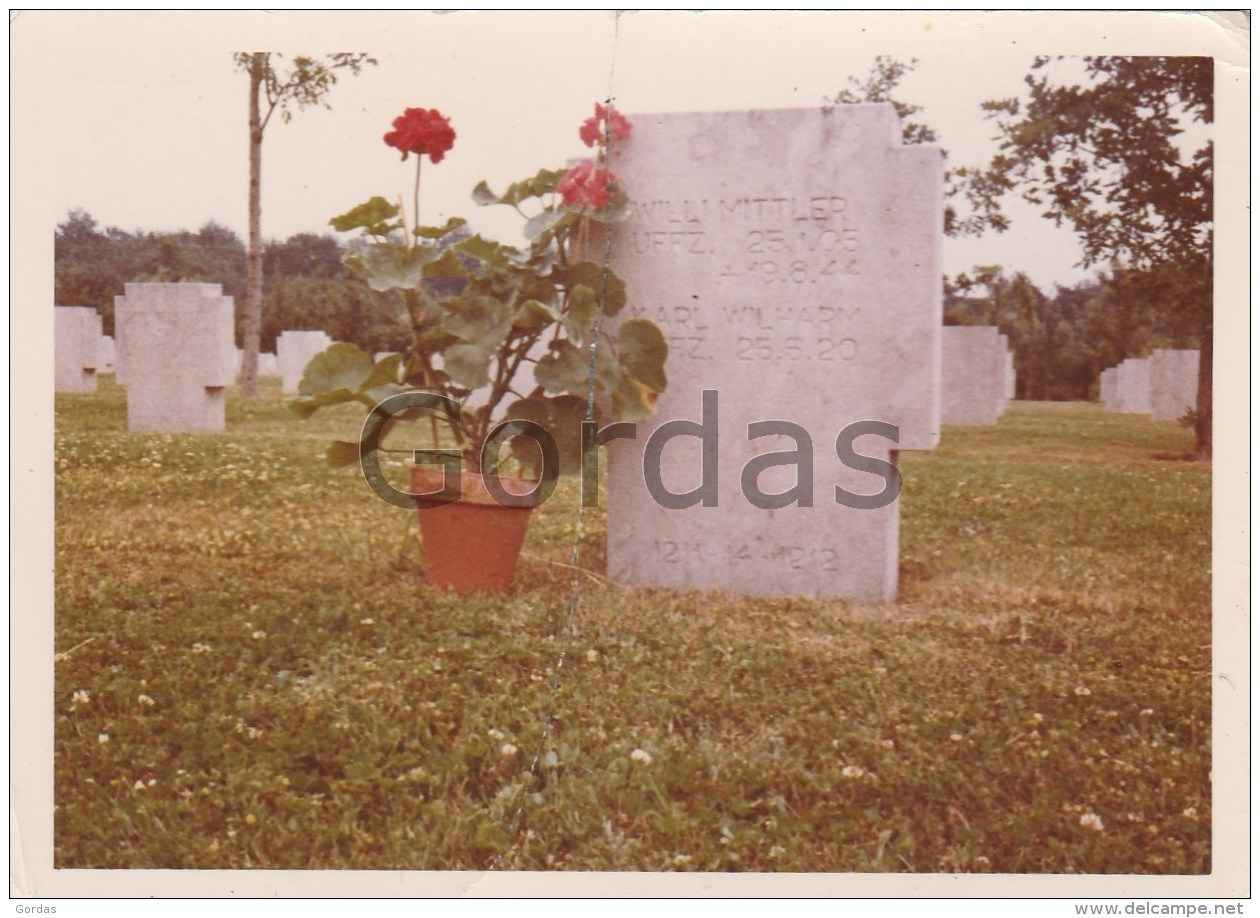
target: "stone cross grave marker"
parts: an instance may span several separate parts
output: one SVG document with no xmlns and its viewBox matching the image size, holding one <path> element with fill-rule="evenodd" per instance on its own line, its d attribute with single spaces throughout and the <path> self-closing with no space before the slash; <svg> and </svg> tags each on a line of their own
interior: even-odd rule
<svg viewBox="0 0 1260 918">
<path fill-rule="evenodd" d="M 97 388 L 97 372 L 102 366 L 102 320 L 95 308 L 56 306 L 54 312 L 54 374 L 55 392 L 95 392 Z"/>
<path fill-rule="evenodd" d="M 632 198 L 632 217 L 614 227 L 613 268 L 626 281 L 629 303 L 616 320 L 646 317 L 660 325 L 669 342 L 668 386 L 652 419 L 637 422 L 637 439 L 612 441 L 609 448 L 608 570 L 622 584 L 775 596 L 808 595 L 874 602 L 894 600 L 898 573 L 899 476 L 896 451 L 932 449 L 939 437 L 941 303 L 942 163 L 937 147 L 901 145 L 899 119 L 888 105 L 850 105 L 828 108 L 635 115 L 633 133 L 610 164 Z"/>
<path fill-rule="evenodd" d="M 125 369 L 129 431 L 222 432 L 225 426 L 225 388 L 234 382 L 233 299 L 223 295 L 219 283 L 128 283 L 124 295 L 115 298 L 116 349 L 119 365 Z"/>
<path fill-rule="evenodd" d="M 325 331 L 308 331 L 285 331 L 277 338 L 276 347 L 277 368 L 283 382 L 283 394 L 297 394 L 305 368 L 310 359 L 330 346 L 334 342 Z"/>
</svg>

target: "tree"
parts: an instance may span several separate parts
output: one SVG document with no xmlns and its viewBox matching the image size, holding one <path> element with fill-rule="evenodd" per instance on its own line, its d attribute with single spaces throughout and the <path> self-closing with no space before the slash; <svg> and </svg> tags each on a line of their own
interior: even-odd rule
<svg viewBox="0 0 1260 918">
<path fill-rule="evenodd" d="M 894 98 L 893 94 L 902 78 L 918 65 L 917 58 L 906 62 L 897 61 L 886 55 L 879 55 L 874 60 L 871 71 L 864 81 L 851 76 L 848 79 L 849 87 L 838 92 L 830 101 L 837 104 L 878 103 L 888 103 L 894 107 L 902 123 L 902 142 L 907 145 L 936 143 L 937 135 L 933 129 L 912 119 L 922 108 Z"/>
<path fill-rule="evenodd" d="M 1213 121 L 1213 63 L 1209 58 L 1165 58 L 1085 57 L 1078 62 L 1084 72 L 1076 77 L 1064 59 L 1040 57 L 1026 78 L 1031 98 L 1023 104 L 1017 99 L 988 101 L 984 107 L 999 126 L 1000 151 L 985 172 L 974 172 L 969 195 L 988 204 L 989 226 L 1005 228 L 994 202 L 1011 191 L 1042 207 L 1045 216 L 1075 229 L 1084 247 L 1083 266 L 1107 262 L 1177 288 L 1173 324 L 1192 323 L 1198 334 L 1200 369 L 1196 416 L 1196 456 L 1211 457 L 1212 371 L 1212 244 L 1213 152 L 1205 127 Z"/>
<path fill-rule="evenodd" d="M 336 53 L 328 55 L 323 62 L 300 56 L 293 59 L 292 68 L 286 73 L 280 73 L 272 63 L 282 55 L 265 52 L 249 52 L 235 54 L 236 64 L 249 75 L 249 235 L 243 364 L 241 374 L 241 392 L 247 396 L 257 395 L 257 361 L 259 349 L 263 292 L 262 287 L 261 196 L 261 155 L 264 133 L 273 115 L 278 111 L 285 122 L 291 120 L 293 109 L 316 105 L 328 106 L 323 98 L 337 81 L 337 71 L 346 69 L 356 76 L 364 66 L 376 64 L 375 59 L 363 53 Z"/>
</svg>

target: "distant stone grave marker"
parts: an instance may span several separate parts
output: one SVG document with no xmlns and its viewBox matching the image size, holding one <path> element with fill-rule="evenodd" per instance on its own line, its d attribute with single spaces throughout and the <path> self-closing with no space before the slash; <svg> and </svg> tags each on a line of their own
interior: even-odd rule
<svg viewBox="0 0 1260 918">
<path fill-rule="evenodd" d="M 1150 358 L 1150 410 L 1153 419 L 1159 421 L 1175 421 L 1181 419 L 1197 402 L 1199 363 L 1199 350 L 1160 349 L 1155 351 Z"/>
<path fill-rule="evenodd" d="M 948 326 L 943 329 L 942 358 L 941 418 L 943 423 L 965 425 L 993 425 L 1005 407 L 1008 386 L 1005 350 L 1001 334 L 995 326 Z"/>
<path fill-rule="evenodd" d="M 1123 361 L 1117 368 L 1116 397 L 1116 412 L 1127 413 L 1151 414 L 1150 391 L 1150 363 L 1148 359 L 1130 358 Z"/>
<path fill-rule="evenodd" d="M 1100 376 L 1099 395 L 1105 411 L 1110 412 L 1115 412 L 1119 410 L 1119 405 L 1117 388 L 1118 376 L 1118 367 L 1112 367 L 1102 371 Z"/>
<path fill-rule="evenodd" d="M 330 336 L 324 331 L 311 331 L 285 331 L 277 338 L 276 347 L 277 368 L 282 380 L 284 394 L 297 394 L 305 368 L 310 359 L 330 346 L 333 342 Z"/>
<path fill-rule="evenodd" d="M 54 312 L 54 376 L 55 390 L 61 392 L 95 392 L 97 388 L 97 372 L 101 367 L 102 319 L 95 309 L 90 307 L 56 306 Z"/>
<path fill-rule="evenodd" d="M 632 217 L 614 228 L 613 267 L 626 282 L 630 302 L 617 319 L 648 318 L 660 325 L 669 342 L 668 385 L 653 419 L 637 422 L 637 439 L 612 441 L 609 454 L 608 569 L 620 583 L 765 596 L 808 595 L 891 602 L 897 590 L 900 476 L 895 467 L 897 451 L 932 449 L 939 436 L 941 304 L 942 164 L 937 147 L 901 145 L 899 119 L 888 105 L 854 105 L 832 108 L 641 115 L 611 166 L 632 196 Z"/>
</svg>

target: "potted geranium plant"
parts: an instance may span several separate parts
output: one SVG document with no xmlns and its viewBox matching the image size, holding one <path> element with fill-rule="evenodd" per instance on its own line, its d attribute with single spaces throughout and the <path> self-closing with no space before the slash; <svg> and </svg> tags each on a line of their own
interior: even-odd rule
<svg viewBox="0 0 1260 918">
<path fill-rule="evenodd" d="M 379 434 L 404 420 L 419 420 L 441 465 L 416 465 L 412 475 L 412 493 L 419 507 L 428 582 L 463 592 L 505 589 L 511 582 L 532 505 L 545 493 L 546 476 L 582 467 L 582 423 L 594 419 L 594 393 L 601 392 L 616 421 L 649 417 L 665 384 L 666 342 L 654 323 L 639 319 L 622 322 L 615 339 L 600 328 L 602 320 L 619 312 L 626 303 L 625 284 L 606 266 L 602 251 L 591 251 L 592 225 L 622 220 L 628 213 L 627 195 L 608 168 L 609 148 L 629 135 L 630 123 L 610 106 L 598 105 L 578 135 L 596 154 L 567 168 L 541 171 L 497 194 L 481 181 L 472 192 L 476 204 L 510 206 L 523 216 L 526 247 L 508 246 L 469 232 L 464 219 L 454 218 L 441 227 L 418 225 L 421 159 L 439 164 L 456 139 L 448 119 L 435 110 L 408 108 L 384 137 L 386 144 L 417 158 L 411 211 L 378 196 L 330 221 L 337 232 L 361 231 L 344 263 L 378 292 L 401 290 L 413 336 L 408 352 L 376 361 L 353 344 L 336 344 L 309 362 L 292 410 L 304 418 L 329 405 L 358 400 L 376 413 L 401 400 L 408 410 L 376 414 L 375 432 L 356 443 L 335 442 L 328 452 L 330 465 L 362 463 L 378 469 Z M 429 393 L 426 412 L 402 393 Z M 458 456 L 459 478 L 447 470 Z"/>
</svg>

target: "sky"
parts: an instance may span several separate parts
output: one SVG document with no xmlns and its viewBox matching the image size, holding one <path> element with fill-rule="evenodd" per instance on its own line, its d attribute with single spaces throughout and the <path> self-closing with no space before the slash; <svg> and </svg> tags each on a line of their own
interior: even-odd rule
<svg viewBox="0 0 1260 918">
<path fill-rule="evenodd" d="M 936 131 L 952 165 L 983 166 L 996 151 L 995 126 L 982 117 L 981 101 L 1019 95 L 1032 59 L 1042 53 L 1215 53 L 1230 46 L 1228 30 L 1204 16 L 1173 13 L 849 13 L 845 12 L 567 13 L 457 11 L 449 13 L 129 12 L 22 12 L 10 26 L 15 176 L 27 176 L 39 190 L 37 208 L 50 229 L 73 209 L 86 210 L 103 227 L 160 231 L 199 228 L 211 220 L 247 237 L 247 78 L 233 63 L 232 52 L 254 49 L 313 56 L 349 50 L 371 52 L 379 63 L 357 76 L 344 75 L 325 98 L 331 107 L 297 110 L 288 124 L 273 118 L 263 148 L 263 236 L 279 240 L 299 232 L 330 232 L 328 220 L 374 195 L 410 197 L 411 167 L 380 140 L 405 107 L 437 108 L 450 117 L 458 138 L 444 162 L 425 169 L 420 216 L 429 224 L 464 215 L 476 228 L 510 242 L 519 220 L 472 205 L 469 191 L 482 178 L 496 188 L 586 153 L 576 134 L 596 99 L 613 98 L 625 113 L 815 106 L 845 87 L 848 76 L 866 76 L 877 54 L 920 62 L 902 82 L 898 97 L 923 109 L 919 117 Z M 1007 233 L 945 242 L 945 270 L 950 276 L 983 263 L 1024 271 L 1046 292 L 1087 279 L 1076 237 L 1014 199 L 1005 206 L 1014 223 Z"/>
</svg>

